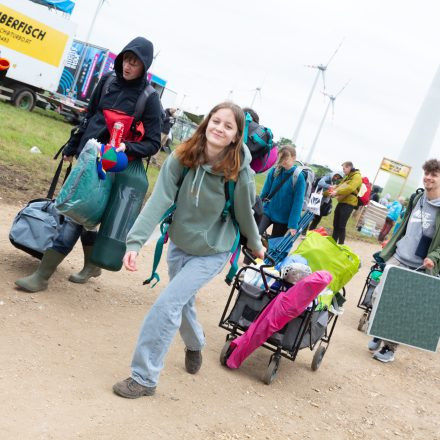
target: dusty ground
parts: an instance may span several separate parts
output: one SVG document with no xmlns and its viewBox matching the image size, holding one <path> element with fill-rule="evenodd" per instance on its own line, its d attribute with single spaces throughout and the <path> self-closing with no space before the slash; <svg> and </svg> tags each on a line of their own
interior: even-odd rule
<svg viewBox="0 0 440 440">
<path fill-rule="evenodd" d="M 264 385 L 260 379 L 267 366 L 269 351 L 258 349 L 238 371 L 227 370 L 218 363 L 226 332 L 217 326 L 229 290 L 220 276 L 198 294 L 198 310 L 208 338 L 202 370 L 195 376 L 188 375 L 183 368 L 183 345 L 177 337 L 168 356 L 156 396 L 130 401 L 113 395 L 111 389 L 114 382 L 128 376 L 130 359 L 142 318 L 160 291 L 160 285 L 153 290 L 140 285 L 151 268 L 151 244 L 143 249 L 139 273 L 108 273 L 84 286 L 69 283 L 66 276 L 80 268 L 82 259 L 80 246 L 67 258 L 53 278 L 49 290 L 31 295 L 14 289 L 15 279 L 34 270 L 37 261 L 9 245 L 7 234 L 18 207 L 2 203 L 0 226 L 0 388 L 1 402 L 0 425 L 1 439 L 219 439 L 440 439 L 440 368 L 438 355 L 401 347 L 394 363 L 385 365 L 373 360 L 366 347 L 368 337 L 356 329 L 361 312 L 356 305 L 368 268 L 374 245 L 357 242 L 348 243 L 360 254 L 363 264 L 361 271 L 347 286 L 348 302 L 345 313 L 337 324 L 333 338 L 318 372 L 310 371 L 312 352 L 303 349 L 294 363 L 283 359 L 277 378 L 271 386 Z M 163 264 L 162 275 L 166 279 Z"/>
</svg>

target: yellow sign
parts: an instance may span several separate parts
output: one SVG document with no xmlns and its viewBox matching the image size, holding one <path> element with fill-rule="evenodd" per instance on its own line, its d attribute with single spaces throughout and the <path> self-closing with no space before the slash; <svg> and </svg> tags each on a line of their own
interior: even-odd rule
<svg viewBox="0 0 440 440">
<path fill-rule="evenodd" d="M 385 158 L 383 158 L 380 168 L 381 169 L 386 171 L 404 178 L 407 178 L 411 170 L 411 167 L 392 160 Z"/>
<path fill-rule="evenodd" d="M 45 24 L 4 6 L 0 3 L 0 44 L 11 49 L 57 67 L 59 66 L 69 36 Z"/>
</svg>

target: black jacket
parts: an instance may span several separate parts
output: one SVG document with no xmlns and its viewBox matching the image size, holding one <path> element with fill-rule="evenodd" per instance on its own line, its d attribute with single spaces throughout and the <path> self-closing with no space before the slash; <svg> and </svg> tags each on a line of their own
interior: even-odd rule
<svg viewBox="0 0 440 440">
<path fill-rule="evenodd" d="M 102 110 L 107 109 L 119 110 L 129 115 L 133 115 L 138 97 L 144 90 L 148 83 L 147 72 L 153 60 L 153 46 L 151 42 L 142 37 L 137 37 L 124 48 L 115 59 L 115 66 L 116 80 L 112 81 L 106 94 L 102 89 L 108 75 L 104 75 L 98 83 L 92 95 L 85 118 L 78 128 L 76 135 L 71 137 L 63 151 L 64 156 L 78 156 L 88 140 L 94 138 L 103 143 L 108 142 L 110 135 L 107 129 L 105 120 Z M 127 155 L 137 157 L 144 157 L 153 155 L 159 150 L 162 125 L 162 110 L 158 93 L 153 93 L 148 98 L 142 118 L 145 134 L 141 142 L 125 142 Z M 127 51 L 132 51 L 140 58 L 144 65 L 144 76 L 127 82 L 123 77 L 123 54 Z"/>
<path fill-rule="evenodd" d="M 169 135 L 171 128 L 174 124 L 175 123 L 175 119 L 168 108 L 165 111 L 165 117 L 163 121 L 162 133 Z"/>
</svg>

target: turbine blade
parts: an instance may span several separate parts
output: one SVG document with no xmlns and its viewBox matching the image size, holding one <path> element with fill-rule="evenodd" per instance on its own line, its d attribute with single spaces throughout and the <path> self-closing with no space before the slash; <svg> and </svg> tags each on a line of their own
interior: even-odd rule
<svg viewBox="0 0 440 440">
<path fill-rule="evenodd" d="M 336 54 L 339 50 L 343 43 L 345 39 L 345 36 L 341 41 L 337 48 L 336 49 L 327 62 L 325 66 L 327 67 L 333 59 Z"/>
</svg>

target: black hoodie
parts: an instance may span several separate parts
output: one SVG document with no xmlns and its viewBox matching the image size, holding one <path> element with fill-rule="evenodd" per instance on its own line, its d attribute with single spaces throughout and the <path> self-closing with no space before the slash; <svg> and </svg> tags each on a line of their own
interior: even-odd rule
<svg viewBox="0 0 440 440">
<path fill-rule="evenodd" d="M 145 89 L 148 83 L 147 72 L 153 60 L 153 44 L 143 37 L 137 37 L 124 47 L 115 60 L 115 67 L 116 79 L 110 83 L 107 93 L 103 94 L 103 87 L 107 77 L 111 73 L 104 75 L 98 83 L 92 95 L 88 108 L 86 117 L 80 127 L 82 135 L 78 144 L 69 143 L 62 153 L 66 156 L 78 156 L 88 139 L 95 138 L 104 143 L 108 142 L 110 135 L 108 131 L 102 109 L 109 109 L 118 110 L 133 116 L 138 97 Z M 141 142 L 126 142 L 126 153 L 131 156 L 138 157 L 152 156 L 159 150 L 162 119 L 162 110 L 158 93 L 153 93 L 148 98 L 142 118 L 145 134 Z M 144 63 L 144 76 L 128 81 L 123 78 L 123 53 L 131 50 Z"/>
</svg>

